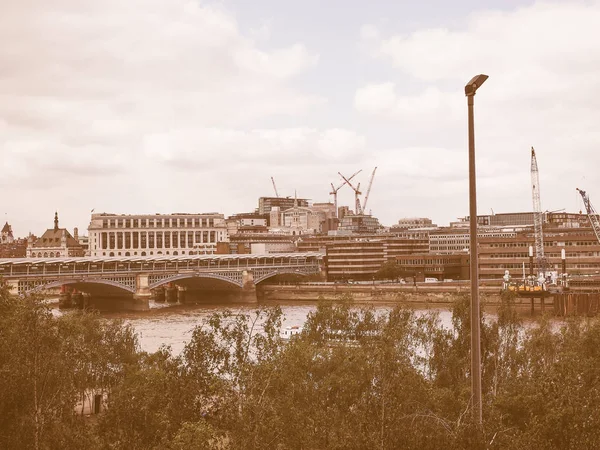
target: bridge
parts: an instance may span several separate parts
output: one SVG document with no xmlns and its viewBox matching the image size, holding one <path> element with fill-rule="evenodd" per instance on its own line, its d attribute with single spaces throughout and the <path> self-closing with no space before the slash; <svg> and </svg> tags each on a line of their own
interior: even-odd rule
<svg viewBox="0 0 600 450">
<path fill-rule="evenodd" d="M 154 256 L 132 257 L 20 258 L 0 259 L 0 275 L 9 286 L 13 294 L 21 295 L 64 287 L 88 294 L 96 298 L 125 298 L 129 300 L 129 309 L 139 310 L 148 308 L 153 289 L 168 285 L 199 295 L 209 292 L 226 295 L 236 301 L 256 302 L 256 285 L 270 278 L 287 274 L 308 276 L 321 273 L 324 253 L 314 252 L 302 253 L 268 254 Z"/>
</svg>

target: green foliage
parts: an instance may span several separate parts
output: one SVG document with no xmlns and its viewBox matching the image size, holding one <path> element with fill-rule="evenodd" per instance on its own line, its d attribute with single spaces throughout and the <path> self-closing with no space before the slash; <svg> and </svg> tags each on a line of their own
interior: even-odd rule
<svg viewBox="0 0 600 450">
<path fill-rule="evenodd" d="M 397 265 L 395 260 L 391 260 L 384 263 L 381 267 L 375 274 L 375 278 L 379 280 L 396 280 L 401 277 L 402 272 L 401 268 Z"/>
<path fill-rule="evenodd" d="M 571 320 L 563 324 L 544 318 L 536 323 L 523 323 L 514 305 L 514 295 L 505 293 L 496 316 L 481 315 L 484 426 L 473 423 L 470 405 L 470 312 L 468 296 L 457 296 L 453 309 L 451 327 L 444 327 L 437 312 L 423 313 L 400 307 L 385 311 L 357 306 L 347 295 L 334 302 L 321 300 L 315 311 L 309 314 L 302 334 L 285 343 L 278 337 L 283 317 L 280 308 L 260 308 L 250 314 L 216 313 L 193 331 L 192 337 L 179 357 L 165 347 L 152 354 L 140 352 L 130 327 L 89 314 L 68 314 L 58 318 L 37 298 L 11 299 L 0 285 L 0 448 L 171 449 L 472 449 L 563 449 L 600 448 L 600 323 L 596 320 Z M 94 421 L 83 417 L 77 403 L 92 391 L 109 393 L 108 407 Z"/>
<path fill-rule="evenodd" d="M 136 341 L 131 330 L 119 323 L 103 321 L 89 314 L 77 314 L 55 318 L 46 304 L 38 297 L 13 298 L 9 296 L 5 286 L 0 283 L 0 448 L 14 449 L 29 448 L 74 448 L 91 445 L 94 438 L 75 410 L 76 404 L 91 390 L 106 390 L 122 381 L 124 376 L 124 367 L 137 358 Z"/>
</svg>

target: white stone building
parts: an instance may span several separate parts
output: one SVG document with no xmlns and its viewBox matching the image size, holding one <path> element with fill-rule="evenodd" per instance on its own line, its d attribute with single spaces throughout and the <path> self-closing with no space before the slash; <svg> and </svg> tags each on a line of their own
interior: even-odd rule
<svg viewBox="0 0 600 450">
<path fill-rule="evenodd" d="M 228 236 L 224 215 L 216 213 L 194 214 L 185 213 L 144 215 L 122 215 L 101 213 L 92 215 L 88 230 L 89 242 L 89 252 L 91 256 L 132 256 L 210 254 L 216 253 L 217 242 L 228 242 Z"/>
</svg>

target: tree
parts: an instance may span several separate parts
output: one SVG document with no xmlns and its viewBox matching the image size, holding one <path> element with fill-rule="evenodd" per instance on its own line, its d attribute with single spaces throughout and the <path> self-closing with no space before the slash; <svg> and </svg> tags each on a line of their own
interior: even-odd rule
<svg viewBox="0 0 600 450">
<path fill-rule="evenodd" d="M 375 274 L 375 278 L 380 280 L 387 279 L 396 280 L 401 276 L 402 272 L 401 268 L 396 264 L 396 261 L 392 260 L 384 263 L 381 267 Z"/>
</svg>

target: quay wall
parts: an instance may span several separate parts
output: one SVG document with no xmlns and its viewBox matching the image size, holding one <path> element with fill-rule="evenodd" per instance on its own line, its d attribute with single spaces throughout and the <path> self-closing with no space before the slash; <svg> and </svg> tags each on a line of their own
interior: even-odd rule
<svg viewBox="0 0 600 450">
<path fill-rule="evenodd" d="M 392 304 L 401 303 L 432 303 L 442 305 L 450 305 L 457 294 L 470 294 L 470 288 L 463 286 L 421 286 L 391 285 L 323 285 L 297 284 L 299 285 L 268 285 L 260 286 L 257 293 L 260 300 L 271 301 L 314 301 L 320 298 L 333 301 L 343 295 L 351 295 L 357 303 L 388 303 Z M 496 287 L 488 287 L 482 286 L 480 290 L 480 297 L 489 305 L 498 305 L 500 301 L 500 289 Z M 515 299 L 517 304 L 529 305 L 530 299 Z"/>
</svg>

